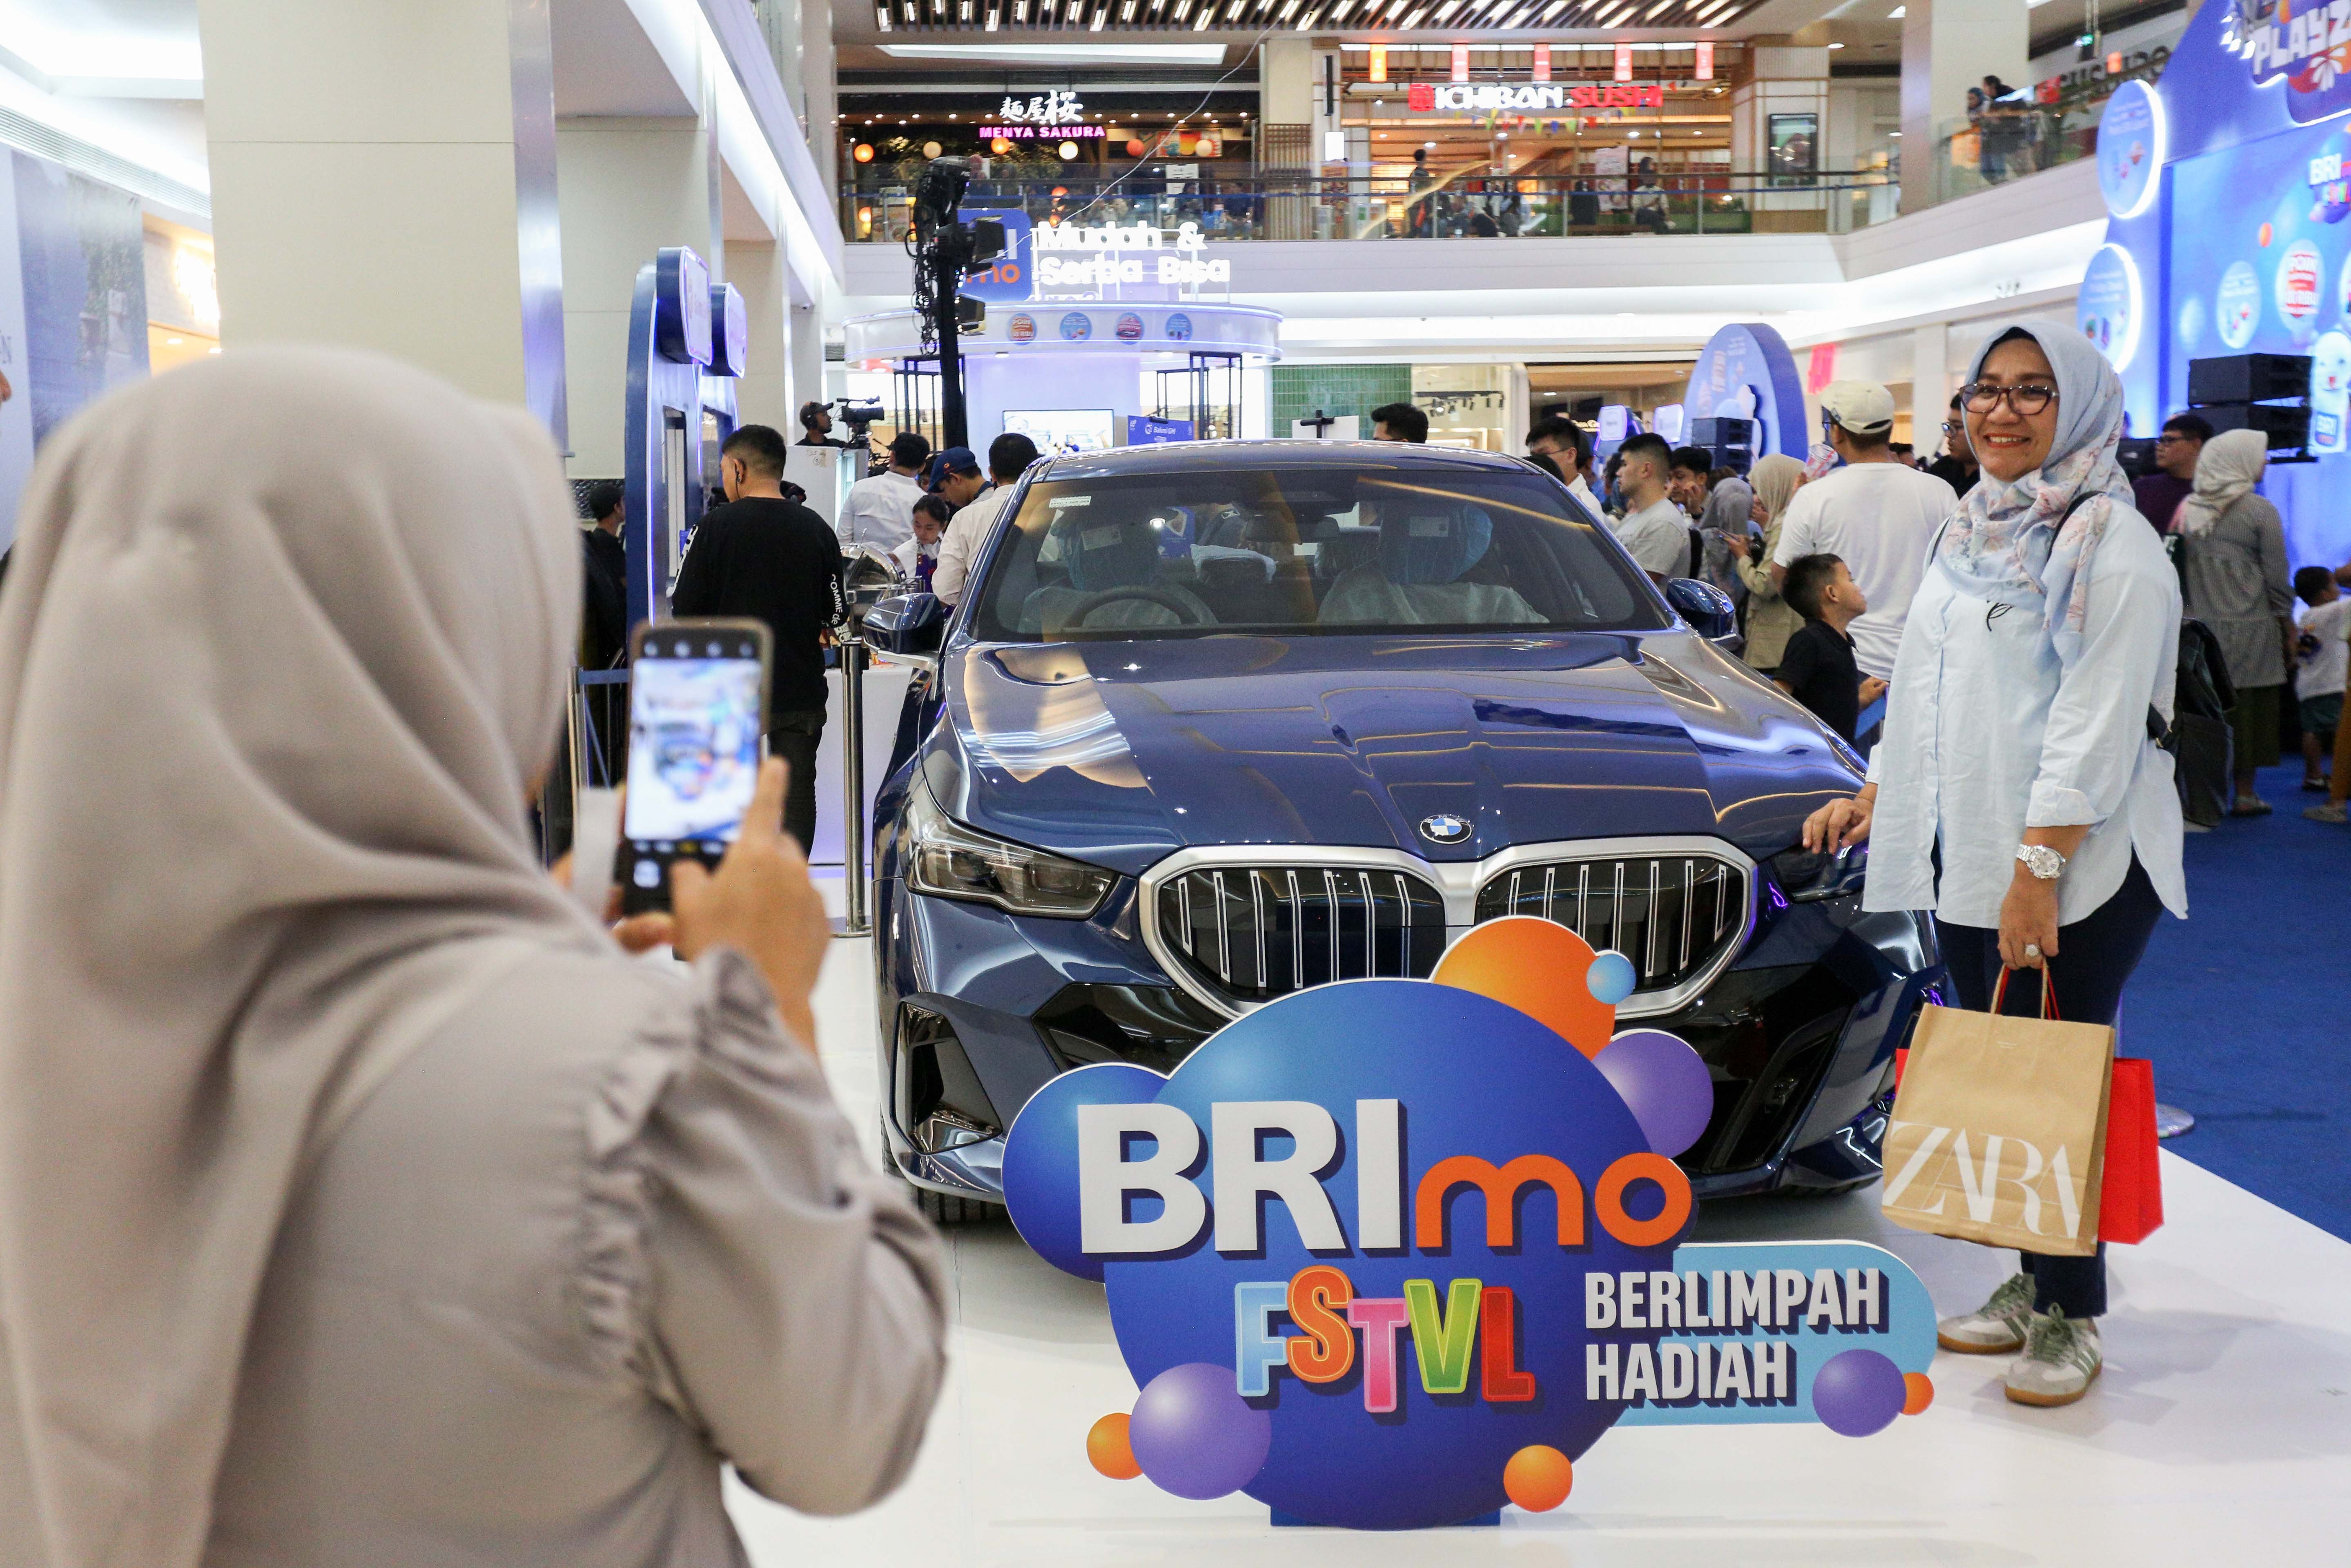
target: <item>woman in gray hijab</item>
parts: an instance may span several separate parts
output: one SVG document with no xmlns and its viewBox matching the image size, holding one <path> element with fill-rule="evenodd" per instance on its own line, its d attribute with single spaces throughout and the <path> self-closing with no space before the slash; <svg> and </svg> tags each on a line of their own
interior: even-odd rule
<svg viewBox="0 0 2351 1568">
<path fill-rule="evenodd" d="M 549 442 L 530 422 L 392 361 L 338 351 L 241 351 L 107 399 L 48 444 L 24 497 L 22 543 L 0 609 L 0 1507 L 9 1561 L 57 1568 L 247 1568 L 428 1563 L 446 1568 L 665 1568 L 745 1561 L 719 1500 L 723 1463 L 766 1495 L 811 1511 L 849 1511 L 889 1491 L 913 1458 L 942 1372 L 942 1281 L 935 1240 L 899 1190 L 864 1162 L 813 1058 L 809 995 L 824 946 L 820 910 L 779 819 L 782 768 L 771 762 L 751 822 L 715 877 L 684 881 L 671 933 L 692 970 L 628 958 L 535 863 L 524 809 L 557 730 L 580 599 L 573 509 Z"/>
<path fill-rule="evenodd" d="M 2116 373 L 2085 337 L 2067 324 L 2027 319 L 1996 329 L 1978 353 L 1961 396 L 1968 439 L 1983 473 L 1936 539 L 1899 645 L 1884 735 L 1860 795 L 1820 808 L 1804 827 L 1808 848 L 1868 842 L 1867 910 L 1934 910 L 1943 956 L 1965 1009 L 1991 1012 L 1997 977 L 2009 967 L 2037 972 L 2005 988 L 2005 1012 L 2036 1014 L 2045 984 L 2066 1020 L 2110 1025 L 2161 910 L 2186 916 L 2181 817 L 2170 756 L 2152 739 L 2147 714 L 2172 715 L 2180 612 L 2178 580 L 2116 464 L 2124 397 Z M 2059 1406 L 2082 1398 L 2103 1364 L 2096 1319 L 2106 1309 L 2103 1242 L 2094 1258 L 2034 1256 L 1978 1311 L 1943 1321 L 1939 1343 L 1962 1354 L 2022 1353 L 2006 1376 L 2008 1397 L 2027 1406 Z"/>
</svg>

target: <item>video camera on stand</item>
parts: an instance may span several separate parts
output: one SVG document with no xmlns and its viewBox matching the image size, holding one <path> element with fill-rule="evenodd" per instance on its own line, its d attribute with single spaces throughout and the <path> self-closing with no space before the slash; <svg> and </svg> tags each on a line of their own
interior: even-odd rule
<svg viewBox="0 0 2351 1568">
<path fill-rule="evenodd" d="M 959 204 L 969 183 L 970 168 L 967 158 L 933 159 L 917 178 L 913 222 L 906 244 L 914 259 L 914 303 L 923 323 L 925 346 L 938 353 L 941 377 L 940 403 L 945 446 L 968 445 L 957 336 L 985 319 L 985 302 L 959 296 L 962 279 L 987 269 L 1006 254 L 1006 231 L 1001 220 L 984 218 L 965 222 L 958 215 Z"/>
</svg>

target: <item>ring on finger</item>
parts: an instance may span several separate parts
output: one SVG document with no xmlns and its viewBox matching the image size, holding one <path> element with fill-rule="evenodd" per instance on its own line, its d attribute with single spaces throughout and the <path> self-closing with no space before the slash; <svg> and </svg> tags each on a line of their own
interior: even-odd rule
<svg viewBox="0 0 2351 1568">
<path fill-rule="evenodd" d="M 2023 955 L 2027 959 L 2037 959 L 2043 956 L 2042 951 L 2036 944 L 2027 943 L 2022 949 Z"/>
</svg>

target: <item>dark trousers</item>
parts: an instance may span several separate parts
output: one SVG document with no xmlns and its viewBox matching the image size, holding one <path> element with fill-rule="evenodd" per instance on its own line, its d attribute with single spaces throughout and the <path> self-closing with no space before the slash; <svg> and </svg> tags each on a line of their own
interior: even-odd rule
<svg viewBox="0 0 2351 1568">
<path fill-rule="evenodd" d="M 825 708 L 773 712 L 768 737 L 770 755 L 784 758 L 789 770 L 783 826 L 799 842 L 804 854 L 811 853 L 816 822 L 818 753 L 826 717 Z"/>
<path fill-rule="evenodd" d="M 2082 920 L 2059 927 L 2059 952 L 2044 960 L 2060 1017 L 2069 1021 L 2112 1025 L 2117 1015 L 2121 992 L 2143 955 L 2162 905 L 2144 870 L 2134 858 L 2123 884 L 2104 904 Z M 2068 1318 L 2094 1318 L 2106 1312 L 2104 1242 L 2092 1258 L 2021 1254 L 2022 1269 L 2035 1280 L 2035 1311 L 2061 1308 Z M 1988 1012 L 2001 967 L 1996 930 L 1951 924 L 1936 920 L 1941 948 L 1963 1009 Z M 2040 1014 L 2042 973 L 2021 969 L 2011 976 L 2001 1010 L 2004 1015 L 2032 1017 Z"/>
</svg>

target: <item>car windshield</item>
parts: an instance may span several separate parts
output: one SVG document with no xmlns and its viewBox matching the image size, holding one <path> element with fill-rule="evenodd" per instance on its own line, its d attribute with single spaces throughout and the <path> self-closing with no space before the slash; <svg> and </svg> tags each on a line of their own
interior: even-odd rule
<svg viewBox="0 0 2351 1568">
<path fill-rule="evenodd" d="M 1656 629 L 1669 623 L 1646 585 L 1560 486 L 1539 473 L 1432 465 L 1364 470 L 1309 466 L 1051 479 L 1032 483 L 981 591 L 972 633 L 987 641 L 1182 637 L 1228 632 L 1280 634 L 1383 634 L 1401 629 L 1456 632 Z"/>
</svg>

